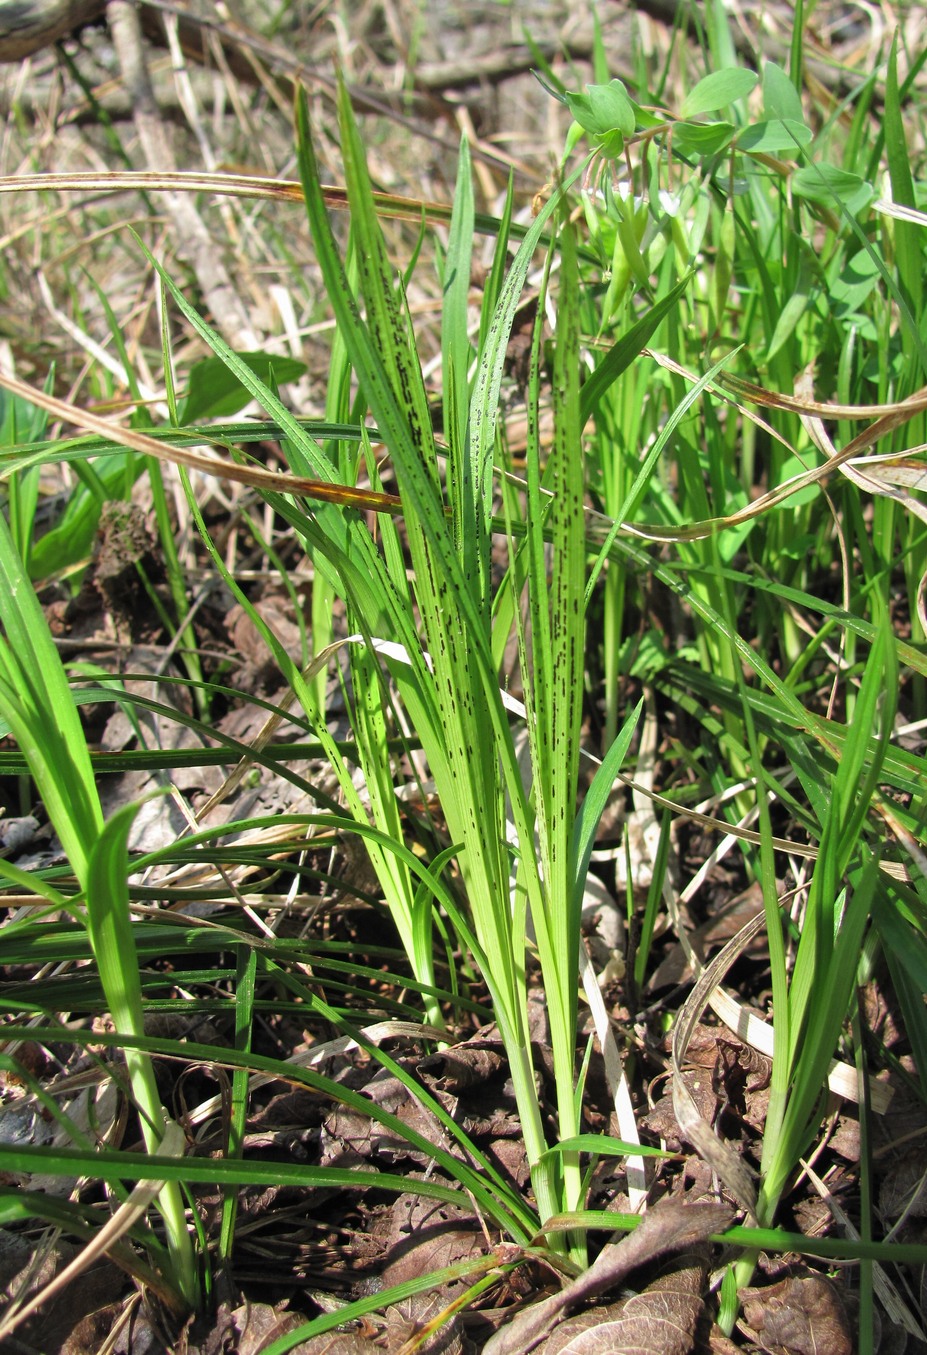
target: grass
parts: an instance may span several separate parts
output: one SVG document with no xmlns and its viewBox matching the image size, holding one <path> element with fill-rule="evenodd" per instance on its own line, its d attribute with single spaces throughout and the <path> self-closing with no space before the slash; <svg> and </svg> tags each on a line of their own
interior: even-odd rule
<svg viewBox="0 0 927 1355">
<path fill-rule="evenodd" d="M 825 1087 L 834 1056 L 856 1066 L 863 1117 L 872 1057 L 856 1004 L 875 976 L 895 993 L 913 1060 L 907 1086 L 924 1103 L 927 920 L 924 875 L 927 513 L 922 502 L 925 345 L 917 76 L 926 54 L 900 52 L 896 35 L 864 82 L 833 101 L 805 85 L 802 7 L 787 65 L 744 66 L 720 4 L 706 7 L 699 53 L 676 32 L 662 73 L 640 59 L 634 81 L 612 81 L 602 41 L 594 50 L 595 84 L 569 88 L 547 67 L 547 94 L 572 118 L 559 171 L 530 224 L 515 230 L 512 189 L 498 217 L 479 216 L 470 146 L 461 142 L 451 213 L 422 225 L 400 269 L 350 97 L 340 84 L 336 112 L 348 221 L 332 222 L 308 100 L 296 102 L 297 159 L 325 316 L 334 324 L 322 418 L 296 418 L 276 387 L 297 369 L 229 349 L 154 252 L 135 239 L 160 287 L 164 420 L 136 401 L 131 428 L 70 411 L 83 436 L 47 442 L 44 418 L 69 408 L 7 382 L 3 457 L 10 526 L 0 533 L 1 711 L 14 744 L 5 770 L 30 776 L 69 864 L 28 873 L 0 861 L 9 891 L 31 904 L 2 930 L 4 964 L 46 978 L 5 987 L 10 1038 L 118 1050 L 125 1063 L 101 1063 L 134 1104 L 147 1158 L 92 1140 L 10 1051 L 5 1057 L 63 1131 L 56 1147 L 0 1149 L 5 1170 L 106 1180 L 123 1209 L 112 1257 L 178 1311 L 209 1307 L 213 1269 L 235 1256 L 238 1188 L 265 1183 L 417 1192 L 440 1201 L 470 1200 L 496 1236 L 514 1243 L 464 1268 L 478 1289 L 540 1242 L 567 1272 L 586 1266 L 589 1229 L 633 1226 L 633 1218 L 588 1207 L 593 1165 L 615 1142 L 585 1132 L 591 1040 L 581 1038 L 581 911 L 600 820 L 634 763 L 647 701 L 667 730 L 657 811 L 718 828 L 763 902 L 773 1043 L 770 1096 L 755 1174 L 685 1102 L 681 1072 L 689 1032 L 725 974 L 689 953 L 700 982 L 675 1027 L 676 1118 L 745 1215 L 721 1291 L 719 1321 L 730 1332 L 760 1249 L 822 1252 L 820 1239 L 796 1240 L 784 1205 L 825 1119 Z M 81 714 L 115 698 L 136 719 L 154 703 L 60 661 L 30 581 L 81 570 L 101 503 L 128 492 L 147 468 L 168 574 L 160 611 L 183 659 L 191 728 L 214 740 L 210 713 L 229 696 L 202 665 L 166 488 L 176 483 L 202 558 L 251 619 L 290 690 L 284 714 L 331 771 L 326 791 L 297 773 L 272 721 L 258 741 L 224 746 L 315 799 L 313 810 L 200 827 L 130 862 L 131 804 L 104 820 Z M 465 1013 L 491 1010 L 505 1049 L 526 1148 L 531 1190 L 523 1194 L 369 1026 L 387 1012 L 438 1045 L 453 1041 Z M 431 1163 L 436 1176 L 257 1161 L 244 1147 L 256 1077 L 296 1082 L 370 1117 Z M 310 628 L 295 659 L 234 575 L 192 473 L 247 485 L 270 527 L 296 541 L 314 570 Z M 285 868 L 293 896 L 317 879 L 312 843 L 350 839 L 362 844 L 393 934 L 388 955 L 277 934 L 263 916 L 287 916 L 274 887 Z M 264 1012 L 274 1008 L 350 1038 L 424 1106 L 432 1132 L 413 1129 L 369 1096 L 257 1047 Z M 153 1070 L 164 1058 L 221 1069 L 230 1086 L 218 1160 L 181 1155 Z M 647 898 L 627 900 L 637 952 L 627 957 L 637 994 L 646 988 L 666 918 L 686 945 L 686 908 L 667 868 L 667 817 Z M 511 329 L 528 280 L 537 303 L 524 385 L 526 442 L 515 450 L 500 409 Z M 862 1313 L 872 1313 L 873 1263 L 918 1259 L 919 1249 L 880 1239 L 862 1161 L 860 1235 L 833 1254 L 861 1262 Z M 189 1229 L 181 1190 L 209 1180 L 223 1189 L 217 1251 Z M 101 1204 L 32 1196 L 27 1211 L 86 1239 L 102 1224 Z M 42 467 L 65 460 L 77 479 L 58 524 L 37 535 Z M 150 1023 L 183 993 L 185 1013 L 212 1014 L 225 1042 L 151 1034 Z M 547 1000 L 553 1097 L 537 1079 L 528 994 L 540 982 Z M 275 1352 L 398 1297 L 398 1290 L 314 1321 L 274 1343 Z M 331 733 L 326 675 L 337 664 L 350 741 Z M 294 597 L 285 562 L 254 507 L 249 531 Z M 139 1218 L 125 1180 L 154 1182 L 159 1224 Z M 214 356 L 181 378 L 180 325 Z M 431 289 L 440 297 L 440 329 L 422 329 L 410 301 Z M 478 226 L 495 251 L 478 298 L 471 289 Z M 223 910 L 217 922 L 178 911 L 197 897 L 197 879 Z M 256 439 L 276 441 L 286 469 L 268 472 L 247 450 Z M 3 1191 L 0 1218 L 21 1222 L 24 1197 Z M 646 1151 L 621 1124 L 629 1175 Z M 262 421 L 229 421 L 253 397 Z"/>
</svg>

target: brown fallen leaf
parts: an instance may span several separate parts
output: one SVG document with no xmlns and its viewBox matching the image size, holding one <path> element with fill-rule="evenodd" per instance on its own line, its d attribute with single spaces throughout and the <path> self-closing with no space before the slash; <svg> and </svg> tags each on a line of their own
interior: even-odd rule
<svg viewBox="0 0 927 1355">
<path fill-rule="evenodd" d="M 536 1347 L 572 1309 L 614 1288 L 633 1270 L 664 1255 L 686 1250 L 703 1242 L 713 1233 L 723 1231 L 732 1222 L 733 1210 L 724 1204 L 691 1204 L 684 1200 L 667 1199 L 660 1202 L 645 1214 L 637 1228 L 618 1243 L 606 1246 L 591 1267 L 557 1294 L 528 1309 L 495 1334 L 484 1347 L 483 1355 L 525 1355 Z"/>
<path fill-rule="evenodd" d="M 707 1355 L 739 1355 L 740 1349 L 715 1323 L 712 1327 L 707 1339 L 707 1344 L 704 1348 Z"/>
<path fill-rule="evenodd" d="M 322 1132 L 322 1165 L 343 1165 L 344 1161 L 363 1159 L 392 1165 L 395 1161 L 406 1159 L 429 1165 L 430 1158 L 412 1148 L 403 1136 L 357 1110 L 344 1106 L 337 1106 L 325 1120 Z M 400 1079 L 382 1069 L 367 1082 L 364 1093 L 380 1108 L 394 1115 L 418 1135 L 451 1151 L 452 1146 L 440 1121 Z M 454 1099 L 436 1091 L 434 1095 L 452 1115 L 455 1108 Z"/>
<path fill-rule="evenodd" d="M 676 1262 L 669 1271 L 659 1276 L 640 1293 L 602 1309 L 593 1310 L 565 1322 L 539 1347 L 538 1355 L 690 1355 L 694 1345 L 696 1326 L 703 1311 L 703 1294 L 706 1282 L 708 1250 L 703 1248 Z"/>
<path fill-rule="evenodd" d="M 417 1067 L 419 1073 L 429 1086 L 444 1092 L 457 1095 L 469 1088 L 479 1085 L 495 1075 L 504 1065 L 504 1052 L 501 1045 L 496 1047 L 472 1041 L 428 1055 L 419 1061 Z"/>
<path fill-rule="evenodd" d="M 382 1355 L 382 1347 L 370 1339 L 358 1333 L 328 1333 L 315 1337 L 294 1347 L 291 1355 Z"/>
<path fill-rule="evenodd" d="M 852 1355 L 853 1342 L 845 1306 L 837 1287 L 820 1275 L 792 1275 L 771 1286 L 739 1291 L 744 1315 L 751 1337 L 775 1355 Z"/>
<path fill-rule="evenodd" d="M 405 1355 L 414 1351 L 416 1355 L 460 1355 L 464 1348 L 461 1321 L 456 1316 L 440 1321 L 447 1306 L 446 1300 L 439 1294 L 426 1292 L 414 1295 L 401 1303 L 393 1305 L 386 1311 L 386 1329 L 387 1349 L 391 1355 Z M 425 1332 L 431 1321 L 438 1324 L 435 1331 Z"/>
<path fill-rule="evenodd" d="M 386 1254 L 379 1274 L 382 1288 L 390 1288 L 416 1279 L 429 1272 L 441 1269 L 482 1254 L 486 1250 L 483 1236 L 470 1209 L 413 1195 L 402 1195 L 394 1201 L 385 1220 L 376 1227 Z M 444 1303 L 458 1286 L 452 1284 L 439 1287 L 434 1285 L 428 1294 Z"/>
<path fill-rule="evenodd" d="M 243 1305 L 230 1314 L 230 1328 L 219 1345 L 208 1349 L 208 1355 L 219 1355 L 233 1349 L 237 1355 L 258 1355 L 275 1341 L 297 1329 L 305 1321 L 296 1314 L 264 1303 L 249 1303 Z M 382 1349 L 360 1331 L 330 1332 L 312 1337 L 292 1347 L 292 1355 L 374 1355 Z M 195 1355 L 207 1355 L 207 1348 L 200 1348 Z"/>
<path fill-rule="evenodd" d="M 894 1221 L 905 1215 L 912 1218 L 927 1218 L 927 1151 L 922 1145 L 918 1145 L 888 1167 L 882 1182 L 879 1201 L 881 1210 L 886 1217 Z"/>
</svg>

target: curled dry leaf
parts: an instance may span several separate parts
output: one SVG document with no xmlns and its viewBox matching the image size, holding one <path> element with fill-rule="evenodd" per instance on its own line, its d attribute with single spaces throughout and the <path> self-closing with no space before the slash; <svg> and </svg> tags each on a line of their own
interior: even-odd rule
<svg viewBox="0 0 927 1355">
<path fill-rule="evenodd" d="M 419 1061 L 417 1067 L 420 1074 L 430 1086 L 443 1092 L 456 1095 L 467 1089 L 483 1083 L 500 1071 L 504 1064 L 504 1058 L 501 1046 L 492 1046 L 486 1043 L 469 1041 L 455 1047 L 446 1049 L 429 1055 Z"/>
<path fill-rule="evenodd" d="M 927 1218 L 927 1150 L 919 1145 L 903 1156 L 887 1171 L 882 1183 L 880 1193 L 880 1209 L 885 1217 L 895 1222 L 903 1216 L 914 1218 Z"/>
<path fill-rule="evenodd" d="M 539 1349 L 540 1355 L 632 1355 L 688 1355 L 694 1344 L 697 1324 L 703 1311 L 703 1293 L 707 1271 L 707 1249 L 701 1249 L 701 1255 L 689 1255 L 651 1283 L 642 1292 L 603 1309 L 594 1310 L 563 1323 Z"/>
<path fill-rule="evenodd" d="M 686 1250 L 706 1241 L 710 1235 L 724 1230 L 733 1219 L 733 1211 L 724 1204 L 690 1204 L 683 1200 L 663 1200 L 645 1214 L 638 1227 L 616 1244 L 607 1245 L 591 1267 L 559 1293 L 527 1310 L 493 1336 L 485 1346 L 483 1355 L 526 1355 L 543 1341 L 571 1310 L 616 1287 L 635 1269 L 666 1255 Z"/>
<path fill-rule="evenodd" d="M 927 523 L 927 506 L 915 497 L 913 491 L 927 492 L 927 463 L 911 455 L 889 455 L 857 458 L 841 467 L 842 473 L 865 491 L 893 499 L 908 511 Z M 917 610 L 923 627 L 927 630 L 927 572 L 922 576 L 916 599 Z M 919 453 L 923 448 L 915 448 Z"/>
<path fill-rule="evenodd" d="M 750 1328 L 750 1335 L 775 1355 L 849 1355 L 854 1347 L 847 1314 L 839 1290 L 825 1278 L 817 1275 L 790 1276 L 773 1286 L 743 1290 L 740 1294 L 745 1318 Z"/>
</svg>

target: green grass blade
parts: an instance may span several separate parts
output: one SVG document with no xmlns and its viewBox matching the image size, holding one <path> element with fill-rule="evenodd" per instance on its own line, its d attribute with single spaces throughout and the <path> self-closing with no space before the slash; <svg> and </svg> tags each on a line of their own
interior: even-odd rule
<svg viewBox="0 0 927 1355">
<path fill-rule="evenodd" d="M 465 138 L 461 142 L 453 211 L 444 263 L 442 325 L 443 422 L 449 453 L 447 481 L 449 492 L 455 499 L 452 510 L 458 533 L 458 544 L 467 562 L 464 571 L 480 578 L 481 571 L 478 559 L 472 558 L 480 547 L 480 537 L 473 516 L 472 494 L 466 490 L 471 471 L 468 456 L 469 441 L 467 434 L 471 348 L 467 332 L 474 217 L 473 188 L 468 144 Z"/>
<path fill-rule="evenodd" d="M 7 719 L 28 762 L 55 829 L 79 878 L 85 878 L 89 846 L 102 828 L 102 816 L 84 734 L 58 652 L 5 520 L 0 516 L 0 620 L 6 640 L 0 642 L 0 711 Z"/>
<path fill-rule="evenodd" d="M 256 950 L 250 947 L 239 947 L 236 958 L 235 1016 L 234 1042 L 236 1050 L 246 1054 L 250 1051 L 254 1017 L 254 1004 L 258 957 Z M 248 1075 L 245 1069 L 236 1067 L 232 1076 L 231 1100 L 226 1155 L 229 1159 L 242 1158 L 249 1100 Z M 225 1192 L 223 1197 L 218 1248 L 219 1263 L 226 1264 L 231 1260 L 238 1210 L 238 1190 L 231 1189 Z"/>
<path fill-rule="evenodd" d="M 581 395 L 581 420 L 583 428 L 608 389 L 640 354 L 662 321 L 677 303 L 689 285 L 692 275 L 688 274 L 672 290 L 653 304 L 646 314 L 615 342 L 606 355 L 583 385 Z"/>
<path fill-rule="evenodd" d="M 644 703 L 643 698 L 626 718 L 624 724 L 603 758 L 585 795 L 573 830 L 573 863 L 571 869 L 576 894 L 581 896 L 585 886 L 589 863 L 599 824 L 640 719 Z"/>
<path fill-rule="evenodd" d="M 893 35 L 886 76 L 884 130 L 886 150 L 893 202 L 900 206 L 916 208 L 917 202 L 902 118 L 897 69 L 899 33 L 897 27 Z M 899 219 L 893 221 L 894 242 L 899 282 L 905 300 L 918 324 L 924 308 L 923 278 L 924 253 L 921 241 L 921 228 L 910 222 Z M 921 383 L 913 374 L 909 379 L 909 390 Z"/>
<path fill-rule="evenodd" d="M 145 1030 L 138 960 L 129 912 L 128 877 L 128 837 L 139 806 L 131 803 L 116 811 L 94 842 L 89 858 L 86 886 L 88 902 L 88 923 L 94 952 L 116 1030 L 123 1035 L 139 1036 Z M 158 1201 L 165 1223 L 174 1279 L 186 1300 L 195 1307 L 198 1286 L 192 1247 L 186 1223 L 183 1201 L 177 1182 L 167 1182 L 159 1194 Z M 146 1053 L 127 1046 L 124 1053 L 133 1091 L 140 1112 L 142 1132 L 150 1153 L 155 1152 L 165 1133 L 166 1123 L 150 1059 Z"/>
</svg>

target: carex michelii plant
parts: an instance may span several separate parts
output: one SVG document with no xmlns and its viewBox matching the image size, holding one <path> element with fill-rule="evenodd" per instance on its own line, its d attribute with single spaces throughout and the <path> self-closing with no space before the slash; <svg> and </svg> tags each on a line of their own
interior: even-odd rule
<svg viewBox="0 0 927 1355">
<path fill-rule="evenodd" d="M 378 546 L 360 514 L 323 503 L 308 510 L 277 494 L 269 501 L 301 536 L 347 604 L 358 754 L 370 792 L 370 811 L 384 836 L 402 834 L 386 748 L 387 687 L 392 686 L 425 757 L 459 876 L 459 890 L 443 900 L 455 930 L 486 984 L 508 1056 L 540 1222 L 580 1209 L 585 1195 L 577 1141 L 583 1116 L 576 1043 L 582 889 L 598 818 L 633 735 L 635 715 L 624 722 L 577 814 L 584 651 L 586 567 L 576 244 L 555 192 L 525 235 L 506 275 L 508 227 L 503 221 L 473 375 L 466 316 L 475 210 L 467 150 L 462 150 L 444 270 L 444 446 L 438 444 L 403 288 L 387 258 L 357 127 L 344 89 L 340 89 L 339 114 L 351 227 L 346 259 L 341 256 L 328 220 L 304 99 L 298 105 L 300 169 L 314 244 L 346 363 L 395 470 L 403 537 L 391 515 L 381 516 Z M 542 471 L 536 427 L 529 448 L 525 500 L 507 491 L 504 517 L 496 518 L 496 413 L 508 336 L 530 262 L 548 225 L 556 224 L 558 322 L 553 374 L 554 440 Z M 284 450 L 292 472 L 330 483 L 346 472 L 342 453 L 321 448 L 171 289 L 178 304 L 286 432 Z M 403 878 L 405 868 L 395 854 L 379 875 L 418 978 L 430 980 L 433 899 Z M 497 658 L 508 636 L 494 632 L 495 617 L 519 614 L 525 596 L 530 632 L 520 631 L 531 775 L 523 776 Z M 529 946 L 536 951 L 547 1001 L 556 1089 L 557 1143 L 549 1143 L 532 1054 L 528 1020 Z M 498 590 L 493 581 L 492 534 L 507 531 L 512 562 Z M 332 760 L 351 804 L 350 778 L 336 749 Z M 311 719 L 316 697 L 308 688 L 300 696 Z M 368 447 L 367 471 L 377 489 L 377 467 Z M 582 1240 L 572 1239 L 576 1261 L 585 1255 Z"/>
<path fill-rule="evenodd" d="M 400 647 L 382 651 L 393 684 L 424 751 L 460 875 L 461 912 L 453 919 L 488 988 L 511 1069 L 540 1220 L 582 1207 L 583 1180 L 575 1141 L 582 1123 L 576 1047 L 581 903 L 584 875 L 604 794 L 628 748 L 635 721 L 626 721 L 577 817 L 586 581 L 576 245 L 555 193 L 529 229 L 503 281 L 499 270 L 473 378 L 466 322 L 474 214 L 468 155 L 463 147 L 444 271 L 444 449 L 438 446 L 405 297 L 387 257 L 371 194 L 360 136 L 343 88 L 339 108 L 346 185 L 351 208 L 350 262 L 360 295 L 352 287 L 327 220 L 304 100 L 298 109 L 301 174 L 315 247 L 348 361 L 395 469 L 411 572 L 394 521 L 384 520 L 382 553 L 373 551 L 368 533 L 347 530 L 337 554 L 315 525 L 290 517 L 334 569 L 368 653 L 384 636 Z M 491 550 L 495 507 L 496 412 L 505 352 L 514 312 L 534 250 L 548 223 L 557 223 L 558 323 L 553 362 L 554 438 L 543 472 L 536 434 L 528 450 L 526 511 L 505 495 L 512 563 L 502 588 L 526 594 L 533 658 L 527 662 L 527 636 L 520 632 L 531 773 L 524 778 L 499 673 L 494 615 L 511 615 L 494 590 Z M 544 1128 L 528 1025 L 528 935 L 534 936 L 550 1021 L 560 1152 L 552 1152 Z M 497 244 L 497 259 L 505 258 L 505 236 Z M 371 689 L 369 668 L 357 672 Z"/>
<path fill-rule="evenodd" d="M 345 600 L 355 746 L 367 793 L 359 796 L 351 768 L 325 727 L 318 679 L 325 654 L 301 672 L 252 610 L 339 779 L 346 813 L 330 823 L 363 838 L 409 960 L 430 1026 L 441 1026 L 443 997 L 434 980 L 435 924 L 451 933 L 486 985 L 511 1066 L 535 1196 L 528 1206 L 447 1116 L 441 1121 L 464 1155 L 405 1131 L 510 1238 L 527 1243 L 540 1225 L 583 1205 L 582 1074 L 576 1049 L 581 896 L 598 815 L 631 743 L 635 717 L 610 707 L 602 763 L 577 812 L 586 607 L 593 571 L 605 564 L 649 576 L 683 601 L 697 622 L 705 672 L 685 654 L 665 655 L 649 678 L 673 700 L 723 711 L 722 743 L 740 750 L 725 771 L 754 775 L 762 839 L 753 867 L 764 888 L 773 969 L 776 1057 L 754 1235 L 744 1245 L 776 1246 L 773 1221 L 789 1177 L 817 1122 L 821 1090 L 857 977 L 856 957 L 873 915 L 886 938 L 913 917 L 916 943 L 903 956 L 915 975 L 925 966 L 921 904 L 876 869 L 869 810 L 878 784 L 917 796 L 917 766 L 887 744 L 897 659 L 924 672 L 924 657 L 887 634 L 884 608 L 865 620 L 830 609 L 827 620 L 873 646 L 848 726 L 818 716 L 737 628 L 744 597 L 783 605 L 772 569 L 762 590 L 736 571 L 725 534 L 686 532 L 686 527 L 730 510 L 727 493 L 746 493 L 711 441 L 706 461 L 680 459 L 676 502 L 655 470 L 691 405 L 692 391 L 657 418 L 636 375 L 641 350 L 688 289 L 703 286 L 699 249 L 712 223 L 714 183 L 726 154 L 756 159 L 809 144 L 780 73 L 767 72 L 768 126 L 749 135 L 701 122 L 745 95 L 749 73 L 727 73 L 693 93 L 675 143 L 696 166 L 692 190 L 670 218 L 657 196 L 614 205 L 618 224 L 598 222 L 613 270 L 599 316 L 589 317 L 588 244 L 579 250 L 560 189 L 554 189 L 505 270 L 512 230 L 508 210 L 501 223 L 474 353 L 466 327 L 474 212 L 467 146 L 462 151 L 443 271 L 443 436 L 437 439 L 404 290 L 387 257 L 357 128 L 343 89 L 339 112 L 351 225 L 343 252 L 330 228 L 304 100 L 298 106 L 300 166 L 313 240 L 336 325 L 328 413 L 342 426 L 314 430 L 289 412 L 271 388 L 205 324 L 161 269 L 162 284 L 193 327 L 270 416 L 288 464 L 293 490 L 261 488 L 271 506 L 304 541 L 317 570 L 312 622 L 324 621 L 325 596 Z M 101 970 L 113 954 L 131 970 L 130 928 L 96 903 L 119 904 L 125 884 L 93 891 L 87 861 L 116 872 L 124 821 L 102 826 L 74 714 L 42 723 L 36 673 L 58 673 L 36 649 L 35 670 L 17 698 L 16 678 L 31 652 L 16 625 L 38 635 L 45 624 L 33 596 L 27 625 L 5 610 L 5 716 L 30 761 L 79 882 L 67 905 L 86 921 Z M 538 430 L 541 330 L 535 334 L 524 480 L 508 475 L 496 415 L 508 334 L 529 264 L 547 235 L 546 279 L 557 320 L 552 346 L 553 441 L 542 457 Z M 766 798 L 782 796 L 782 773 L 766 772 L 776 756 L 799 778 L 802 822 L 820 845 L 806 921 L 791 970 L 786 965 Z M 393 734 L 410 729 L 423 756 L 447 845 L 426 866 L 405 847 Z M 653 182 L 666 136 L 657 116 L 612 88 L 603 114 L 594 88 L 570 107 L 596 126 L 595 137 L 646 140 Z M 532 1060 L 527 1004 L 535 957 L 546 992 L 556 1089 L 556 1124 L 543 1105 Z M 240 963 L 238 1005 L 243 1029 L 256 971 L 268 972 L 326 1020 L 350 1028 L 265 947 Z M 231 1187 L 288 1164 L 168 1162 L 163 1147 L 153 1179 L 221 1180 Z M 242 1126 L 249 1070 L 274 1071 L 243 1040 L 235 1052 L 188 1044 L 187 1056 L 234 1067 Z M 287 1065 L 286 1076 L 345 1099 L 401 1133 L 394 1116 L 312 1072 Z M 721 213 L 722 244 L 713 292 L 719 327 L 739 263 Z M 398 1187 L 386 1174 L 299 1167 L 302 1183 Z M 506 694 L 499 661 L 514 624 L 519 634 L 524 708 Z M 681 526 L 678 561 L 655 558 L 626 536 L 622 524 L 636 513 L 666 550 Z M 138 1009 L 115 987 L 106 991 L 128 1046 L 142 1050 Z M 177 1197 L 160 1197 L 178 1273 L 190 1273 Z M 139 1073 L 135 1096 L 149 1132 L 163 1124 L 152 1085 Z M 602 356 L 580 387 L 579 332 L 600 335 Z M 398 492 L 382 493 L 372 442 L 387 448 Z M 77 770 L 65 794 L 54 786 L 62 738 Z M 594 534 L 582 504 L 591 478 L 605 510 Z M 609 483 L 604 453 L 610 429 L 626 463 Z M 10 551 L 7 597 L 21 600 L 29 590 Z M 508 568 L 500 582 L 492 571 L 494 533 L 509 546 Z M 531 774 L 525 775 L 512 724 L 526 721 Z M 668 346 L 691 370 L 700 364 L 675 346 L 685 327 L 667 325 Z M 431 1180 L 403 1183 L 440 1199 L 456 1193 Z M 162 446 L 203 431 L 161 428 Z M 70 802 L 79 807 L 79 832 L 65 822 Z M 570 1233 L 572 1260 L 583 1263 L 583 1243 Z M 711 369 L 695 383 L 702 396 L 718 375 Z M 743 681 L 747 663 L 764 690 L 759 694 Z M 379 510 L 377 538 L 360 510 Z M 351 490 L 363 468 L 373 489 Z M 50 907 L 66 906 L 45 881 Z M 319 624 L 316 649 L 332 634 Z"/>
<path fill-rule="evenodd" d="M 102 1147 L 68 1125 L 74 1147 L 43 1155 L 48 1170 L 102 1177 L 138 1220 L 156 1191 L 162 1231 L 125 1225 L 152 1263 L 111 1251 L 179 1313 L 202 1302 L 179 1182 L 221 1181 L 226 1192 L 277 1169 L 240 1159 L 249 1072 L 282 1073 L 369 1113 L 442 1167 L 505 1234 L 526 1245 L 545 1222 L 583 1208 L 582 1068 L 577 1049 L 580 907 L 597 822 L 634 734 L 636 712 L 624 722 L 578 807 L 586 574 L 576 243 L 558 191 L 553 192 L 505 268 L 512 231 L 510 202 L 501 225 L 475 360 L 465 326 L 475 217 L 468 154 L 464 144 L 444 270 L 444 449 L 436 438 L 404 292 L 386 257 L 357 127 L 343 88 L 338 105 L 352 224 L 345 259 L 329 226 L 303 99 L 298 106 L 300 166 L 313 238 L 338 330 L 331 380 L 341 392 L 355 385 L 353 433 L 328 427 L 318 442 L 264 381 L 208 327 L 161 268 L 161 282 L 187 319 L 272 418 L 291 472 L 260 492 L 304 540 L 329 591 L 346 602 L 357 758 L 370 795 L 361 800 L 346 762 L 325 726 L 315 675 L 325 654 L 301 671 L 264 625 L 263 630 L 338 777 L 347 813 L 326 820 L 336 832 L 353 829 L 367 846 L 433 1028 L 443 1021 L 434 974 L 435 918 L 481 975 L 508 1055 L 534 1189 L 533 1206 L 507 1183 L 424 1088 L 415 1090 L 464 1151 L 453 1153 L 403 1125 L 381 1107 L 313 1072 L 250 1053 L 248 1032 L 256 977 L 272 975 L 322 1018 L 350 1033 L 351 1026 L 285 967 L 267 942 L 248 959 L 249 937 L 232 927 L 223 935 L 238 958 L 235 1050 L 146 1035 L 139 957 L 160 954 L 172 937 L 148 919 L 130 922 L 128 878 L 177 854 L 169 850 L 128 861 L 132 805 L 105 823 L 73 694 L 21 558 L 6 528 L 0 530 L 3 575 L 1 713 L 19 745 L 77 880 L 74 894 L 4 863 L 5 878 L 46 898 L 49 910 L 82 925 L 114 1028 L 93 1038 L 123 1052 L 149 1158 Z M 542 466 L 537 414 L 541 363 L 540 324 L 535 338 L 532 427 L 525 482 L 499 482 L 496 412 L 509 331 L 528 268 L 547 229 L 548 270 L 556 260 L 558 321 L 553 370 L 554 441 Z M 231 1067 L 238 1161 L 204 1163 L 184 1155 L 184 1136 L 162 1110 L 150 1060 L 152 1052 Z M 390 703 L 398 704 L 424 755 L 448 845 L 425 867 L 406 847 L 395 778 Z M 536 956 L 546 994 L 556 1087 L 555 1134 L 533 1062 L 528 996 Z M 378 1173 L 299 1166 L 301 1182 L 418 1190 L 436 1198 L 457 1198 L 460 1189 Z M 525 706 L 508 698 L 498 664 L 512 624 L 519 626 Z M 106 1243 L 95 1215 L 36 1199 L 36 1214 Z M 173 441 L 205 436 L 176 426 L 124 437 L 124 445 L 170 460 Z M 398 495 L 382 494 L 365 421 L 369 413 L 395 467 Z M 68 455 L 113 455 L 119 447 L 101 426 L 98 437 L 75 442 Z M 493 584 L 492 532 L 507 539 L 511 559 L 501 584 Z M 17 1171 L 35 1171 L 42 1151 L 26 1146 L 4 1156 Z M 525 776 L 512 721 L 527 721 L 531 771 Z M 553 1244 L 584 1260 L 582 1234 L 554 1232 Z M 187 930 L 182 944 L 216 948 L 217 932 Z M 361 447 L 374 489 L 352 492 Z M 217 830 L 201 830 L 185 840 L 188 853 L 215 841 Z M 235 1208 L 224 1209 L 221 1253 L 228 1255 Z M 56 454 L 54 446 L 34 444 L 23 466 Z M 622 352 L 628 364 L 648 337 L 646 326 Z M 357 507 L 380 509 L 378 540 Z M 8 1196 L 4 1216 L 22 1218 L 23 1203 Z M 371 1054 L 408 1081 L 408 1074 L 371 1046 Z M 128 1193 L 121 1183 L 134 1177 L 150 1185 Z"/>
</svg>

